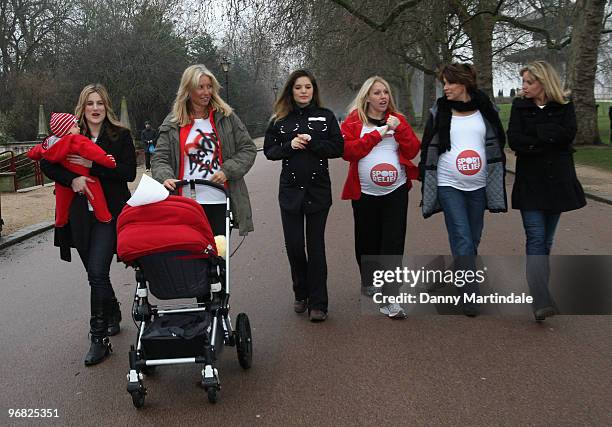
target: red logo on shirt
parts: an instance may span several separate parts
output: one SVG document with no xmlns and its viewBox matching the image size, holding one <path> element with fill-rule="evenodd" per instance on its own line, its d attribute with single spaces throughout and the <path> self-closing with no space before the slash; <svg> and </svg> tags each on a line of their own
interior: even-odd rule
<svg viewBox="0 0 612 427">
<path fill-rule="evenodd" d="M 482 164 L 481 158 L 477 152 L 472 150 L 464 150 L 457 156 L 456 163 L 457 170 L 461 173 L 469 176 L 477 174 L 481 170 Z"/>
<path fill-rule="evenodd" d="M 375 166 L 371 169 L 371 180 L 377 185 L 385 187 L 390 186 L 394 184 L 398 178 L 398 171 L 393 165 L 386 163 L 382 163 Z"/>
</svg>

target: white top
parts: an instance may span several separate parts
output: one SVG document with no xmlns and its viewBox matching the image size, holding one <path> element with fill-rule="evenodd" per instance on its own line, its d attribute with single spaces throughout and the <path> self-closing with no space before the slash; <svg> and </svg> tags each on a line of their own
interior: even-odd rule
<svg viewBox="0 0 612 427">
<path fill-rule="evenodd" d="M 375 147 L 371 151 L 368 155 L 359 160 L 358 165 L 358 171 L 361 188 L 361 192 L 369 195 L 380 196 L 388 194 L 395 190 L 406 182 L 406 173 L 399 161 L 399 145 L 394 137 L 394 133 L 391 129 Z M 372 127 L 362 126 L 361 136 L 378 129 L 376 127 Z"/>
<path fill-rule="evenodd" d="M 209 118 L 205 119 L 195 119 L 185 144 L 183 179 L 201 179 L 210 180 L 214 173 L 220 170 L 220 145 Z M 226 203 L 225 195 L 219 191 L 210 187 L 201 185 L 196 187 L 196 199 L 199 204 L 217 204 Z M 183 186 L 183 194 L 187 194 L 188 186 Z"/>
<path fill-rule="evenodd" d="M 451 150 L 440 155 L 437 168 L 438 186 L 449 186 L 464 191 L 473 191 L 486 186 L 486 158 L 485 145 L 486 127 L 481 113 L 478 111 L 468 116 L 451 116 L 450 136 Z"/>
</svg>

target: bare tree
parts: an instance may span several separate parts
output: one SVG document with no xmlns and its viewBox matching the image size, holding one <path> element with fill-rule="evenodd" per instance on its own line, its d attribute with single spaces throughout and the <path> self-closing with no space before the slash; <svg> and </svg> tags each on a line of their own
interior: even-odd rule
<svg viewBox="0 0 612 427">
<path fill-rule="evenodd" d="M 572 90 L 576 111 L 578 129 L 575 144 L 587 144 L 600 143 L 597 120 L 597 113 L 594 95 L 594 83 L 597 66 L 598 50 L 604 20 L 606 0 L 578 0 L 576 6 L 578 11 L 572 34 L 570 62 L 569 67 L 569 85 Z"/>
</svg>

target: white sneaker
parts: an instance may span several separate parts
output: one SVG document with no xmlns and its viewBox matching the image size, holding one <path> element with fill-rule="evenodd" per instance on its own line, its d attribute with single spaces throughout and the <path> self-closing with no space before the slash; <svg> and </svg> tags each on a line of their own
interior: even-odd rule
<svg viewBox="0 0 612 427">
<path fill-rule="evenodd" d="M 400 319 L 406 317 L 404 310 L 399 304 L 396 303 L 392 303 L 387 305 L 380 308 L 379 311 L 383 314 L 391 318 L 395 318 Z"/>
</svg>

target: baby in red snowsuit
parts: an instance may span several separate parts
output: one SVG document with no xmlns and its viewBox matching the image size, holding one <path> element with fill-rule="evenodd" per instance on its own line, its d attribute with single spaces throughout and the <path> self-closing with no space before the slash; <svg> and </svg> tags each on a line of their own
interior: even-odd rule
<svg viewBox="0 0 612 427">
<path fill-rule="evenodd" d="M 104 223 L 110 222 L 113 218 L 108 209 L 100 181 L 95 177 L 91 177 L 89 168 L 66 161 L 66 155 L 75 154 L 108 168 L 116 168 L 116 162 L 112 155 L 108 154 L 91 140 L 80 134 L 76 116 L 66 113 L 52 113 L 50 124 L 52 134 L 41 143 L 32 148 L 27 154 L 30 159 L 37 161 L 44 159 L 54 163 L 59 163 L 65 168 L 79 175 L 91 178 L 94 182 L 87 182 L 92 196 L 87 195 L 89 202 L 93 208 L 94 214 L 97 220 Z M 56 200 L 56 214 L 55 227 L 63 227 L 68 221 L 69 209 L 74 197 L 74 192 L 71 188 L 56 184 L 55 188 Z"/>
</svg>

